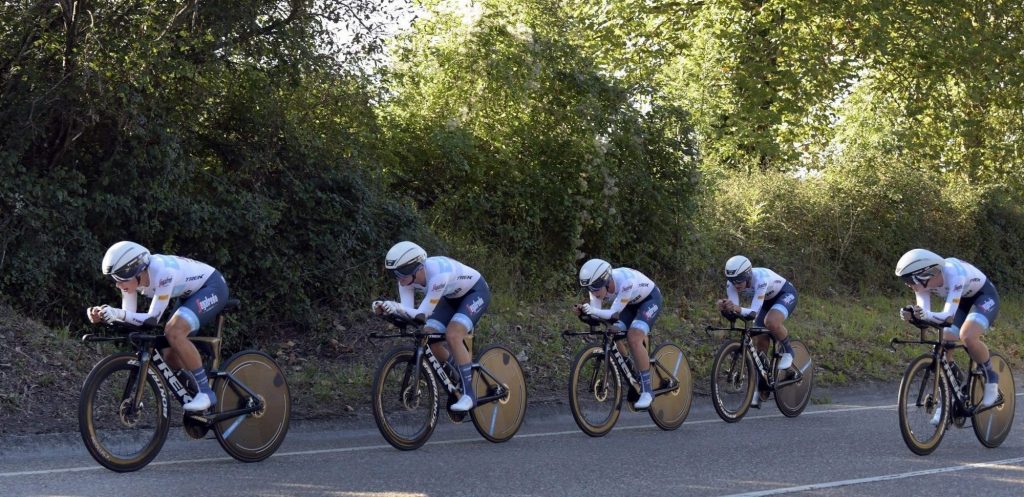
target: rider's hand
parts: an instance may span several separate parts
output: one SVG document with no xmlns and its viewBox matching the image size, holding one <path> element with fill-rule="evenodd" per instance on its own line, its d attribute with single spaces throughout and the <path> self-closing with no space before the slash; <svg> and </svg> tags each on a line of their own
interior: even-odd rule
<svg viewBox="0 0 1024 497">
<path fill-rule="evenodd" d="M 377 300 L 372 302 L 371 307 L 372 311 L 378 316 L 382 314 L 383 312 L 383 301 Z"/>
<path fill-rule="evenodd" d="M 913 313 L 914 317 L 918 320 L 924 320 L 927 318 L 928 314 L 922 307 L 914 305 L 913 309 Z"/>
<path fill-rule="evenodd" d="M 96 324 L 102 321 L 102 317 L 100 313 L 102 307 L 96 306 L 87 308 L 87 318 L 91 323 Z"/>
<path fill-rule="evenodd" d="M 593 315 L 593 311 L 594 311 L 593 307 L 588 303 L 587 303 L 580 305 L 580 311 L 582 314 L 589 315 Z"/>
<path fill-rule="evenodd" d="M 394 301 L 382 301 L 381 307 L 384 313 L 389 314 L 397 314 L 400 307 L 398 303 Z"/>
<path fill-rule="evenodd" d="M 124 321 L 126 317 L 126 311 L 123 309 L 111 307 L 106 305 L 101 307 L 100 314 L 103 320 L 108 324 L 110 324 L 116 321 Z"/>
<path fill-rule="evenodd" d="M 900 318 L 905 321 L 910 321 L 913 317 L 913 313 L 912 309 L 902 308 L 900 308 L 899 313 Z"/>
</svg>

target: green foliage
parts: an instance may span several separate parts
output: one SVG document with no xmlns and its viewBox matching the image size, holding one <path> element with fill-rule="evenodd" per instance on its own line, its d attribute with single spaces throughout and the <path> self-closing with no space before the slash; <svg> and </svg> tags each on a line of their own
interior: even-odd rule
<svg viewBox="0 0 1024 497">
<path fill-rule="evenodd" d="M 357 307 L 380 292 L 386 283 L 379 270 L 379 255 L 398 238 L 409 235 L 436 245 L 414 213 L 391 197 L 374 176 L 378 135 L 367 78 L 338 64 L 320 45 L 328 32 L 323 19 L 338 2 L 317 4 L 252 1 L 220 6 L 92 2 L 69 14 L 55 4 L 33 6 L 6 4 L 0 12 L 0 43 L 7 49 L 0 65 L 0 176 L 5 178 L 0 194 L 0 289 L 2 300 L 49 322 L 81 323 L 83 306 L 113 300 L 112 283 L 101 278 L 98 264 L 107 246 L 123 238 L 139 241 L 155 252 L 184 255 L 213 264 L 225 274 L 233 293 L 244 301 L 241 326 L 249 340 L 274 327 L 318 325 L 324 312 Z M 347 6 L 372 12 L 374 4 L 364 2 Z"/>
<path fill-rule="evenodd" d="M 609 78 L 572 42 L 564 19 L 544 2 L 493 2 L 480 2 L 473 20 L 439 7 L 395 47 L 395 69 L 386 76 L 394 96 L 382 109 L 395 161 L 385 171 L 394 190 L 409 192 L 442 237 L 458 240 L 460 245 L 483 245 L 514 261 L 514 270 L 546 292 L 563 288 L 578 259 L 599 254 L 620 263 L 668 266 L 679 258 L 660 247 L 679 246 L 687 221 L 696 180 L 694 154 L 690 139 L 687 112 L 670 102 L 656 102 L 644 110 L 616 80 Z M 494 260 L 479 260 L 470 264 L 493 265 Z"/>
</svg>

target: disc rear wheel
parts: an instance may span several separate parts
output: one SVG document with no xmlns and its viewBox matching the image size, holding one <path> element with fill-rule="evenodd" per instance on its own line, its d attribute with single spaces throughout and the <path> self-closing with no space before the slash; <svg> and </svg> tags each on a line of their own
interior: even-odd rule
<svg viewBox="0 0 1024 497">
<path fill-rule="evenodd" d="M 995 407 L 983 411 L 972 416 L 972 426 L 978 440 L 985 446 L 991 448 L 998 447 L 1008 436 L 1012 427 L 1015 410 L 1015 385 L 1012 371 L 1006 360 L 999 353 L 991 352 L 991 365 L 999 377 L 999 389 L 1002 403 Z M 984 382 L 978 381 L 982 377 L 973 382 L 971 400 L 973 405 L 979 405 L 984 395 Z"/>
<path fill-rule="evenodd" d="M 779 383 L 796 378 L 799 374 L 800 380 L 776 389 L 775 394 L 776 404 L 782 414 L 788 417 L 795 417 L 802 413 L 809 402 L 813 386 L 814 370 L 812 359 L 806 346 L 800 341 L 794 340 L 790 342 L 794 352 L 792 366 L 786 370 L 777 372 L 777 379 Z"/>
<path fill-rule="evenodd" d="M 475 428 L 487 440 L 497 443 L 506 441 L 513 437 L 523 423 L 526 411 L 527 397 L 525 381 L 522 369 L 515 355 L 503 347 L 496 345 L 487 348 L 480 353 L 477 362 L 481 368 L 474 371 L 473 381 L 474 393 L 477 399 L 496 394 L 500 387 L 506 394 L 497 400 L 477 405 L 470 413 Z"/>
<path fill-rule="evenodd" d="M 651 369 L 652 388 L 656 391 L 667 387 L 674 378 L 678 385 L 675 390 L 657 395 L 648 410 L 650 416 L 657 426 L 664 430 L 673 430 L 679 427 L 685 420 L 689 413 L 692 402 L 692 378 L 687 359 L 680 348 L 670 343 L 666 343 L 659 346 L 655 351 L 653 356 L 654 360 Z"/>
<path fill-rule="evenodd" d="M 214 425 L 214 432 L 222 448 L 230 455 L 239 461 L 252 462 L 262 461 L 274 453 L 282 443 L 289 428 L 290 410 L 290 398 L 288 385 L 281 369 L 269 355 L 256 351 L 243 351 L 232 356 L 225 364 L 222 371 L 231 375 L 237 383 L 225 377 L 217 377 L 213 386 L 218 400 L 213 413 L 221 413 L 251 407 L 262 401 L 262 407 L 256 412 L 224 420 Z M 255 397 L 240 386 L 245 386 Z"/>
</svg>

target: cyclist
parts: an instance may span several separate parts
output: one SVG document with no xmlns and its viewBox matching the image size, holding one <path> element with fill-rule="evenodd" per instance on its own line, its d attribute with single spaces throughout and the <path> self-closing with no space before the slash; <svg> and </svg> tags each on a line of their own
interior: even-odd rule
<svg viewBox="0 0 1024 497">
<path fill-rule="evenodd" d="M 915 319 L 937 324 L 942 323 L 951 324 L 942 330 L 946 340 L 962 340 L 970 356 L 985 372 L 986 382 L 980 407 L 992 406 L 999 398 L 998 384 L 999 376 L 992 366 L 988 348 L 980 339 L 995 321 L 999 308 L 999 299 L 996 289 L 984 274 L 973 265 L 955 258 L 945 258 L 925 249 L 918 248 L 906 252 L 897 263 L 895 274 L 915 292 L 916 303 L 911 312 L 900 308 L 900 317 L 905 320 Z M 944 309 L 939 312 L 932 312 L 930 298 L 932 294 L 945 298 Z M 941 412 L 937 409 L 932 422 L 938 424 Z"/>
<path fill-rule="evenodd" d="M 745 318 L 755 317 L 754 326 L 767 328 L 776 341 L 782 345 L 783 353 L 777 363 L 778 370 L 785 370 L 792 365 L 794 352 L 790 342 L 789 333 L 783 322 L 794 312 L 798 298 L 796 288 L 784 278 L 768 268 L 754 268 L 747 257 L 737 254 L 726 261 L 725 269 L 727 298 L 716 301 L 718 310 L 731 312 Z M 755 346 L 760 352 L 767 353 L 770 342 L 766 336 L 760 335 L 755 340 Z M 752 295 L 750 308 L 741 307 L 739 303 L 741 295 Z M 754 402 L 755 407 L 761 399 L 755 389 Z"/>
<path fill-rule="evenodd" d="M 621 331 L 627 330 L 627 340 L 634 361 L 639 371 L 641 382 L 641 395 L 634 405 L 635 409 L 648 409 L 653 399 L 653 391 L 651 382 L 650 359 L 644 343 L 659 315 L 662 307 L 662 295 L 656 284 L 649 278 L 640 272 L 626 267 L 613 268 L 608 262 L 600 259 L 591 259 L 582 266 L 579 273 L 579 284 L 589 290 L 589 303 L 574 306 L 575 312 L 580 315 L 585 314 L 604 319 L 618 319 L 613 326 Z M 610 304 L 609 308 L 603 310 L 603 304 Z"/>
<path fill-rule="evenodd" d="M 426 251 L 418 245 L 409 241 L 403 241 L 394 245 L 387 253 L 385 259 L 385 268 L 391 271 L 398 282 L 400 301 L 373 301 L 372 308 L 376 314 L 394 314 L 414 318 L 426 315 L 425 330 L 431 333 L 441 333 L 445 335 L 445 343 L 431 343 L 432 352 L 441 360 L 453 364 L 459 372 L 463 391 L 458 401 L 451 406 L 452 411 L 468 411 L 474 407 L 475 401 L 472 387 L 472 358 L 463 340 L 472 333 L 476 324 L 488 308 L 491 296 L 487 283 L 478 271 L 451 258 L 440 256 L 428 257 Z M 415 290 L 425 293 L 419 305 L 415 305 Z"/>
<path fill-rule="evenodd" d="M 111 277 L 122 294 L 122 307 L 118 308 L 105 305 L 90 307 L 86 312 L 91 323 L 120 321 L 139 326 L 148 320 L 158 321 L 168 306 L 171 298 L 183 299 L 163 329 L 171 348 L 160 351 L 169 367 L 190 372 L 199 388 L 198 394 L 182 407 L 187 411 L 203 411 L 216 403 L 216 397 L 210 386 L 197 349 L 187 337 L 196 334 L 202 325 L 210 325 L 228 301 L 228 287 L 222 275 L 209 265 L 179 256 L 151 254 L 145 247 L 131 241 L 121 241 L 111 246 L 102 259 L 101 272 Z M 147 312 L 137 312 L 138 293 L 152 300 Z"/>
</svg>

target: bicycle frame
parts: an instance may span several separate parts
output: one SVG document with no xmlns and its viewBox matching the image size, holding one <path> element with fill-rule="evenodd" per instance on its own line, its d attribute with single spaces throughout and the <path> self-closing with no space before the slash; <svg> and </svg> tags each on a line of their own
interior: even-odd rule
<svg viewBox="0 0 1024 497">
<path fill-rule="evenodd" d="M 126 414 L 134 415 L 136 407 L 141 405 L 145 392 L 145 383 L 142 379 L 152 374 L 156 377 L 158 386 L 162 388 L 167 387 L 181 406 L 192 400 L 192 396 L 160 354 L 160 350 L 169 346 L 166 336 L 146 333 L 132 330 L 160 330 L 160 326 L 148 324 L 137 327 L 122 323 L 118 323 L 113 326 L 116 330 L 129 331 L 127 336 L 113 337 L 91 334 L 87 334 L 82 337 L 82 342 L 129 342 L 136 350 L 139 371 L 130 378 L 123 393 L 122 400 L 132 399 Z M 243 390 L 248 398 L 247 407 L 210 415 L 186 412 L 186 417 L 208 428 L 227 419 L 238 418 L 234 424 L 225 431 L 225 438 L 244 420 L 244 416 L 262 410 L 264 406 L 260 397 L 230 373 L 209 369 L 208 374 L 211 381 L 217 378 L 226 378 L 231 386 Z M 220 351 L 219 347 L 221 330 L 225 319 L 221 315 L 216 337 L 188 337 L 194 343 L 210 343 L 214 347 L 213 360 L 215 369 L 219 364 Z M 167 399 L 162 391 L 158 393 L 161 399 Z M 167 408 L 166 400 L 163 400 L 165 413 Z"/>
<path fill-rule="evenodd" d="M 890 341 L 890 349 L 895 352 L 895 345 L 911 344 L 926 345 L 931 346 L 931 354 L 936 371 L 927 373 L 918 393 L 915 405 L 919 407 L 923 406 L 924 384 L 929 381 L 928 374 L 934 374 L 933 391 L 937 392 L 940 388 L 940 374 L 945 377 L 953 396 L 949 401 L 953 413 L 966 418 L 1000 406 L 1005 402 L 1002 396 L 992 405 L 982 408 L 972 405 L 970 398 L 965 392 L 970 392 L 977 375 L 974 371 L 975 364 L 968 354 L 967 380 L 962 385 L 951 369 L 956 363 L 947 358 L 946 350 L 967 349 L 964 345 L 950 342 L 943 339 L 942 325 L 912 320 L 911 324 L 919 328 L 920 336 L 919 340 L 905 340 L 895 336 Z M 931 340 L 926 337 L 927 328 L 935 328 L 939 336 L 939 340 Z"/>
<path fill-rule="evenodd" d="M 726 328 L 707 326 L 705 332 L 709 335 L 714 331 L 737 332 L 741 334 L 741 347 L 743 351 L 743 360 L 749 357 L 753 360 L 759 376 L 773 391 L 802 380 L 803 376 L 803 370 L 795 369 L 796 374 L 790 379 L 779 381 L 778 376 L 778 370 L 773 367 L 774 360 L 763 361 L 754 344 L 754 337 L 765 335 L 770 339 L 770 348 L 773 359 L 777 358 L 776 346 L 777 342 L 767 328 L 752 326 L 750 320 L 743 319 L 744 324 L 742 328 L 736 326 L 736 319 L 729 319 L 730 326 Z"/>
<path fill-rule="evenodd" d="M 386 334 L 372 333 L 368 336 L 372 339 L 399 338 L 413 338 L 416 343 L 413 367 L 407 370 L 403 378 L 403 386 L 408 386 L 411 382 L 415 384 L 415 396 L 420 395 L 420 384 L 415 379 L 419 377 L 420 369 L 424 357 L 431 368 L 432 373 L 439 380 L 450 395 L 459 391 L 459 387 L 452 380 L 445 371 L 441 362 L 432 351 L 430 344 L 442 342 L 446 339 L 444 333 L 430 333 L 422 331 L 406 331 L 409 325 L 418 324 L 400 317 L 393 317 L 389 316 L 384 318 L 399 327 L 398 333 Z M 507 387 L 497 380 L 495 376 L 483 366 L 474 361 L 471 367 L 480 373 L 485 380 L 497 389 L 494 394 L 483 396 L 475 400 L 476 406 L 504 399 L 508 393 Z"/>
<path fill-rule="evenodd" d="M 588 332 L 563 331 L 563 337 L 578 336 L 601 336 L 603 343 L 603 352 L 607 361 L 616 368 L 621 375 L 625 376 L 631 386 L 639 392 L 640 388 L 640 381 L 634 374 L 634 368 L 627 362 L 625 357 L 620 351 L 617 344 L 627 338 L 627 332 L 612 328 L 612 321 L 601 322 L 580 318 L 590 326 Z M 655 360 L 651 360 L 651 366 L 661 372 L 663 376 L 670 379 L 669 385 L 660 389 L 656 389 L 651 393 L 655 396 L 674 391 L 679 388 L 679 382 L 673 373 Z M 604 324 L 603 330 L 598 328 L 599 324 Z"/>
</svg>

